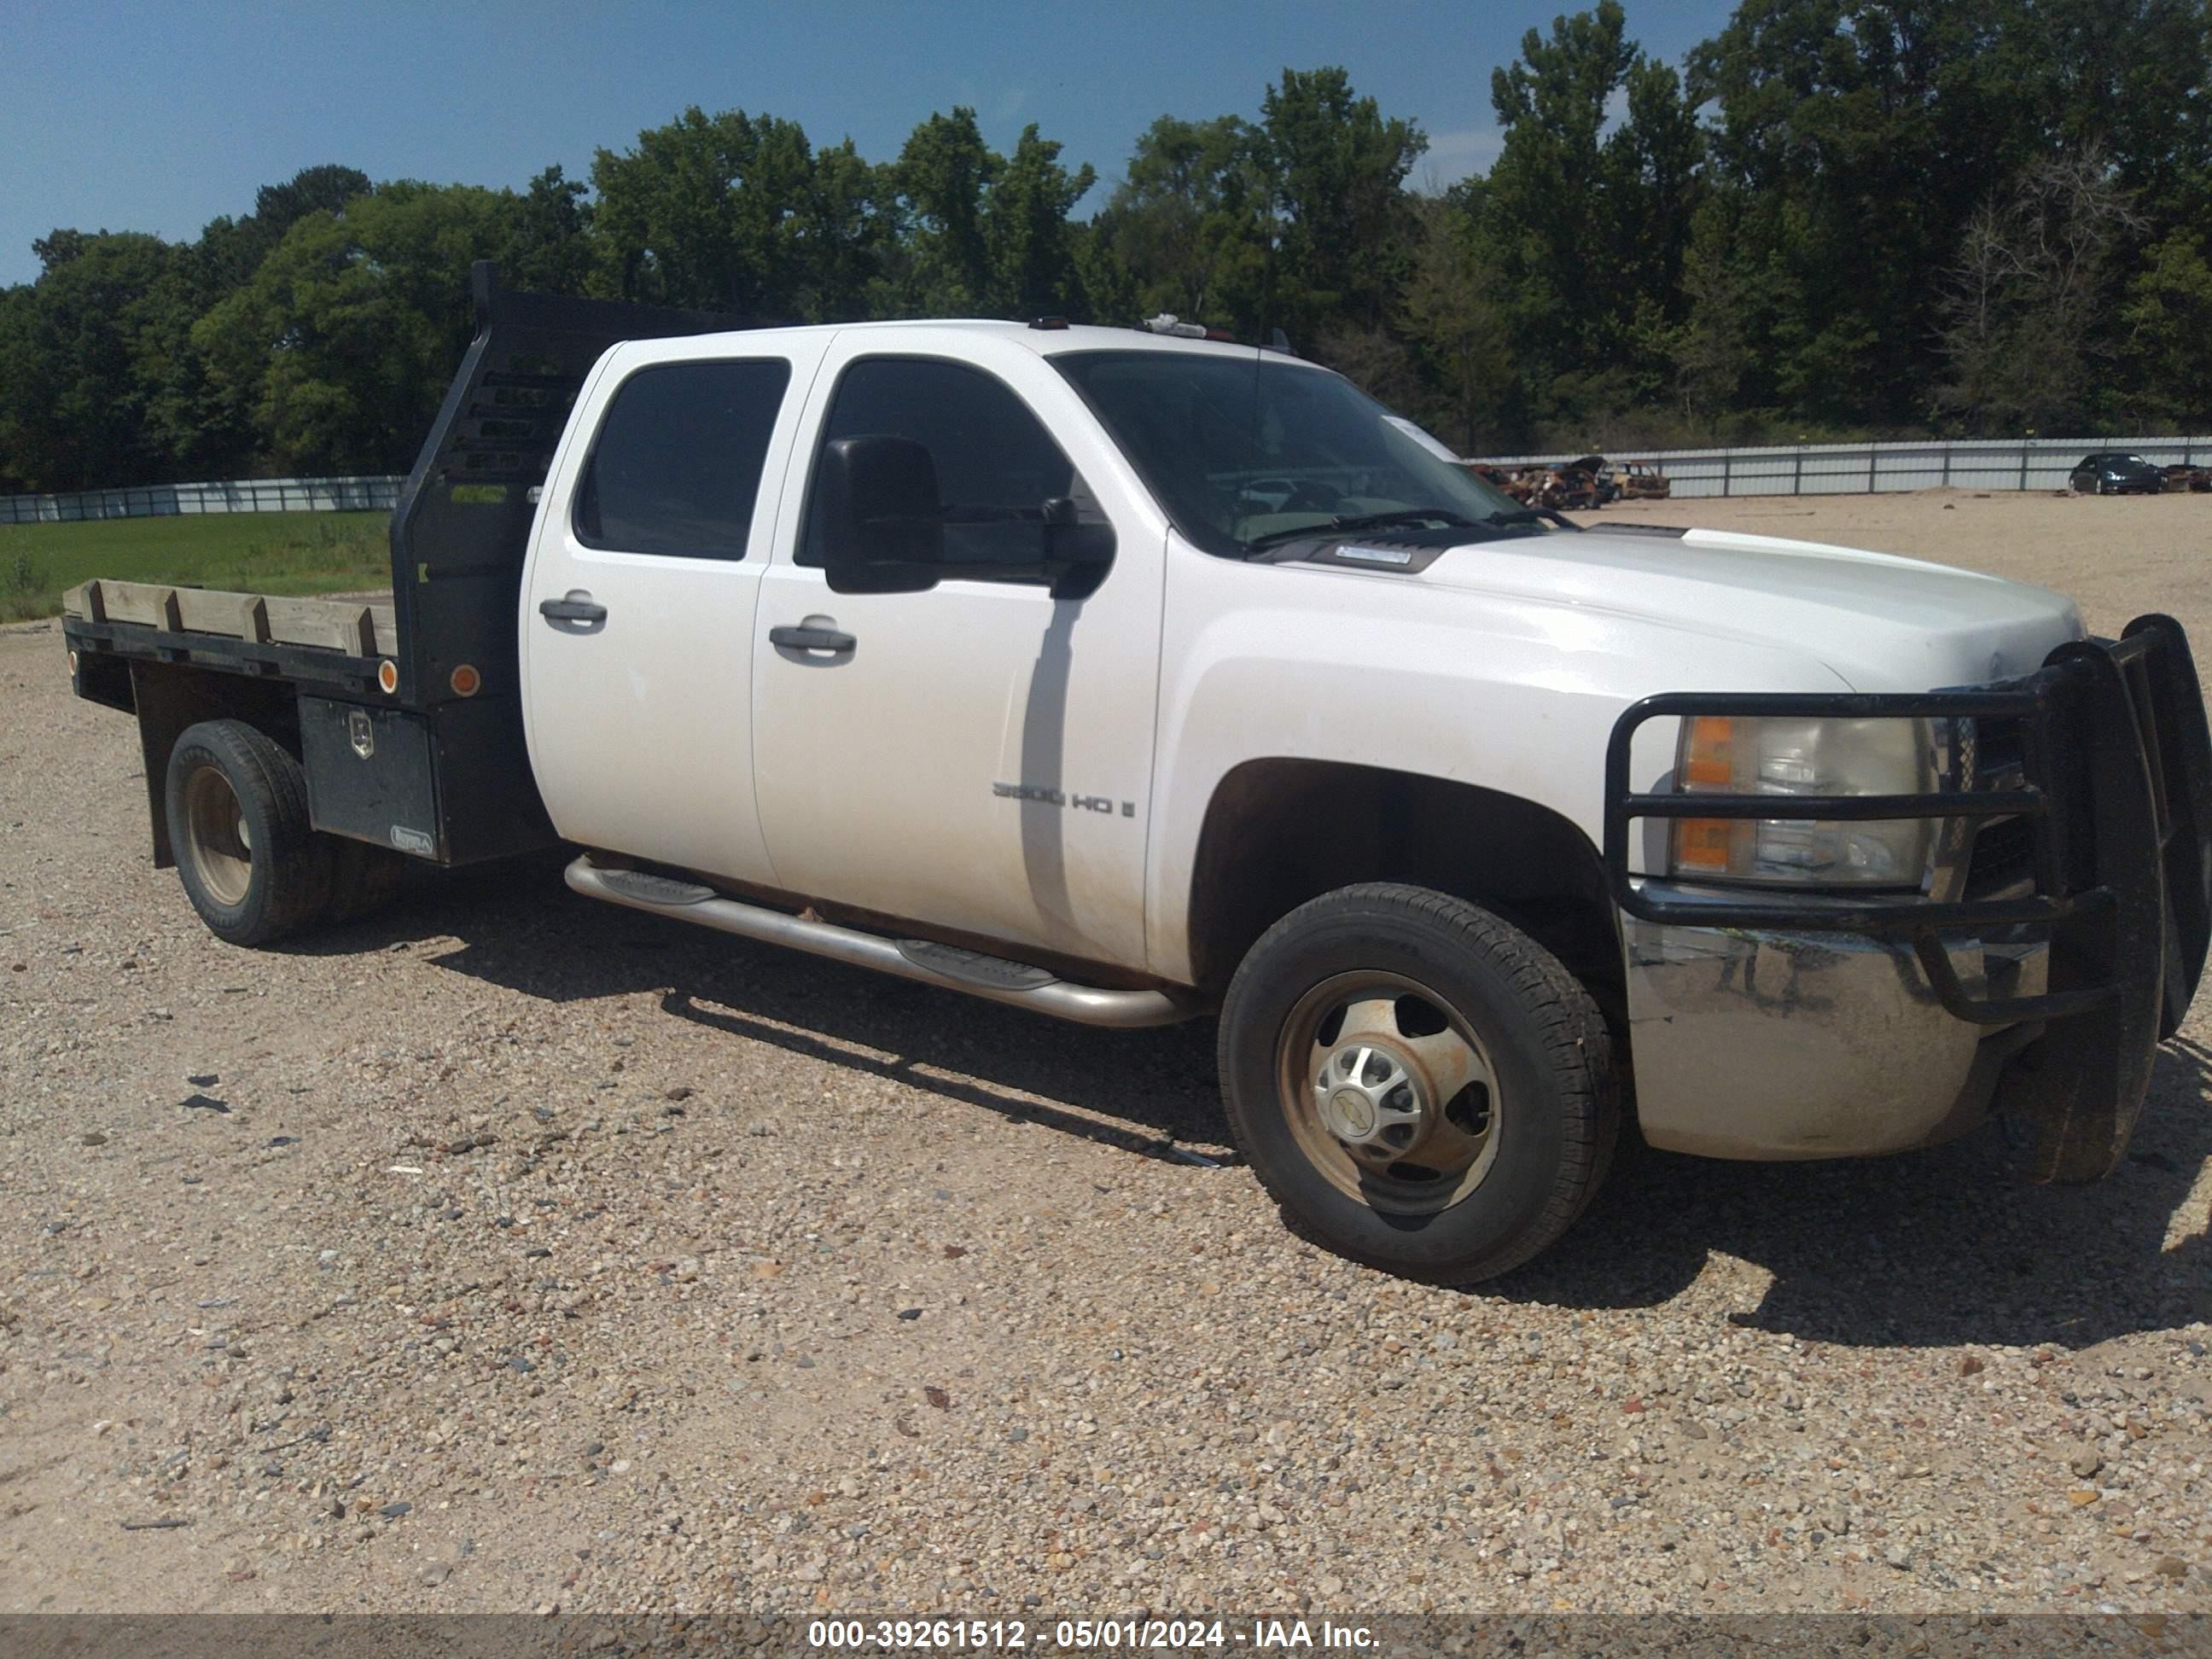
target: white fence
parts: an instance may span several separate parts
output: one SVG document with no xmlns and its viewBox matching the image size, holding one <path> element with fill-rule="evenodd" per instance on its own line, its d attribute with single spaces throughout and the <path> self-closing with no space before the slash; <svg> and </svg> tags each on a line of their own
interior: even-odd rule
<svg viewBox="0 0 2212 1659">
<path fill-rule="evenodd" d="M 2155 465 L 2212 465 L 2212 436 L 2157 438 L 2135 437 L 1892 442 L 1850 445 L 1810 445 L 1754 448 L 1609 452 L 1607 459 L 1654 464 L 1669 477 L 1674 498 L 1748 495 L 1881 493 L 1948 487 L 1987 491 L 2065 489 L 2071 469 L 2089 453 L 2111 450 L 2137 453 Z M 1515 467 L 1572 461 L 1590 452 L 1484 459 L 1484 465 Z"/>
<path fill-rule="evenodd" d="M 2212 465 L 2212 436 L 1891 441 L 1871 444 L 1613 452 L 1608 459 L 1651 463 L 1668 475 L 1674 498 L 1744 495 L 1887 493 L 1947 486 L 1990 491 L 2064 489 L 2071 469 L 2087 453 L 2109 450 L 2129 451 L 2158 465 Z M 404 477 L 386 477 L 191 483 L 60 495 L 0 496 L 0 525 L 203 514 L 295 511 L 392 510 Z M 1483 465 L 1516 467 L 1571 461 L 1589 452 L 1482 458 Z"/>
<path fill-rule="evenodd" d="M 67 494 L 0 496 L 0 524 L 74 521 L 210 514 L 301 511 L 392 510 L 404 477 L 394 477 L 285 479 L 190 483 Z"/>
</svg>

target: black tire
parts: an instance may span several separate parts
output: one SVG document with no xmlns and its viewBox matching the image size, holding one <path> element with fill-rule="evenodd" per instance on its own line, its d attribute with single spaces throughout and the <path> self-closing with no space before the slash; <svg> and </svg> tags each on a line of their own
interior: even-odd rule
<svg viewBox="0 0 2212 1659">
<path fill-rule="evenodd" d="M 266 945 L 322 917 L 331 899 L 334 851 L 331 840 L 311 827 L 304 775 L 297 760 L 269 737 L 241 721 L 225 720 L 197 724 L 183 732 L 169 757 L 164 800 L 170 840 L 185 890 L 209 929 L 228 942 L 244 946 Z"/>
<path fill-rule="evenodd" d="M 1219 1071 L 1236 1140 L 1262 1184 L 1297 1230 L 1343 1256 L 1411 1279 L 1457 1285 L 1498 1276 L 1547 1249 L 1571 1227 L 1604 1178 L 1619 1133 L 1620 1117 L 1609 1032 L 1596 1005 L 1559 960 L 1519 930 L 1473 904 L 1428 889 L 1379 883 L 1344 888 L 1312 901 L 1276 923 L 1249 952 L 1231 981 L 1220 1020 Z M 1365 1038 L 1348 1034 L 1350 1012 L 1322 1013 L 1309 1047 L 1309 1021 L 1340 994 L 1348 1009 L 1389 1010 L 1398 1027 L 1448 1022 L 1447 1040 L 1468 1042 L 1495 1086 L 1474 1082 L 1434 1113 L 1457 1117 L 1479 1094 L 1474 1135 L 1417 1128 L 1418 1145 L 1482 1148 L 1462 1175 L 1430 1174 L 1418 1163 L 1375 1167 L 1334 1132 L 1319 1078 Z M 1373 1024 L 1380 1046 L 1408 1040 Z M 1391 1154 L 1372 1143 L 1362 1150 L 1372 1159 Z"/>
</svg>

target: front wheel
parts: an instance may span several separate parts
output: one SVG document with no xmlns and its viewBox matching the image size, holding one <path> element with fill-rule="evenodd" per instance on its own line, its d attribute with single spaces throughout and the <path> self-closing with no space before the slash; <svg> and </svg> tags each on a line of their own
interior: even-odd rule
<svg viewBox="0 0 2212 1659">
<path fill-rule="evenodd" d="M 1496 915 L 1429 889 L 1379 884 L 1342 888 L 1283 918 L 1252 948 L 1231 982 L 1220 1023 L 1220 1071 L 1231 1129 L 1256 1175 L 1293 1224 L 1338 1254 L 1411 1279 L 1459 1285 L 1498 1276 L 1545 1250 L 1574 1223 L 1602 1178 L 1618 1133 L 1619 1112 L 1607 1028 L 1589 996 L 1556 957 Z"/>
</svg>

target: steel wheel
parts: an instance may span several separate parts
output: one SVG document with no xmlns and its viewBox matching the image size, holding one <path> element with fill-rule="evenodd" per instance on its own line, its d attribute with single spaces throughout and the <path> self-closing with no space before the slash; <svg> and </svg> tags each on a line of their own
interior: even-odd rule
<svg viewBox="0 0 2212 1659">
<path fill-rule="evenodd" d="M 167 760 L 163 791 L 166 837 L 185 890 L 210 931 L 230 944 L 253 946 L 268 944 L 322 916 L 332 894 L 333 840 L 314 830 L 300 760 L 267 735 L 240 720 L 216 720 L 193 725 L 179 734 Z"/>
<path fill-rule="evenodd" d="M 1501 919 L 1459 897 L 1407 884 L 1371 882 L 1325 892 L 1281 918 L 1247 951 L 1224 997 L 1218 1048 L 1224 1104 L 1238 1146 L 1292 1225 L 1310 1238 L 1352 1259 L 1432 1283 L 1468 1284 L 1498 1275 L 1534 1256 L 1566 1231 L 1602 1178 L 1620 1121 L 1608 1030 L 1590 996 L 1556 957 Z"/>
<path fill-rule="evenodd" d="M 1340 1192 L 1381 1213 L 1425 1216 L 1453 1206 L 1482 1183 L 1498 1158 L 1502 1103 L 1495 1069 L 1472 1026 L 1437 991 L 1411 978 L 1381 972 L 1335 975 L 1299 1000 L 1282 1028 L 1278 1066 L 1281 1104 L 1303 1152 Z"/>
<path fill-rule="evenodd" d="M 185 854 L 192 860 L 197 875 L 211 896 L 226 906 L 242 905 L 252 882 L 252 836 L 241 803 L 224 772 L 211 763 L 197 767 L 185 781 L 184 801 L 186 822 Z"/>
</svg>

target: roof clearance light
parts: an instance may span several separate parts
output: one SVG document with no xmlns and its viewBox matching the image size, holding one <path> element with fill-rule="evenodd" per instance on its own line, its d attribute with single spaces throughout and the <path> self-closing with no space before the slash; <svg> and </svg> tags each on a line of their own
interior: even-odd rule
<svg viewBox="0 0 2212 1659">
<path fill-rule="evenodd" d="M 1068 319 L 1062 316 L 1041 316 L 1032 319 L 1029 325 L 1030 329 L 1039 331 L 1060 331 L 1069 329 Z"/>
<path fill-rule="evenodd" d="M 1180 322 L 1175 314 L 1164 313 L 1145 321 L 1144 327 L 1154 333 L 1194 338 L 1207 337 L 1207 330 L 1199 324 Z"/>
</svg>

